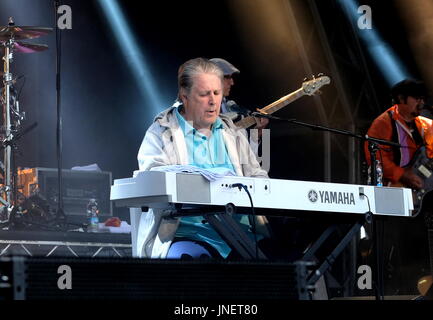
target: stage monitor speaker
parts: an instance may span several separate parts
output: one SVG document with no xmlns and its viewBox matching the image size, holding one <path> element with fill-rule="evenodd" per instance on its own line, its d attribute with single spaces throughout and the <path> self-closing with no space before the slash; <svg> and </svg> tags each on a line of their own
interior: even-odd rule
<svg viewBox="0 0 433 320">
<path fill-rule="evenodd" d="M 112 177 L 111 172 L 97 171 L 89 171 L 67 170 L 62 170 L 63 184 L 63 195 L 64 211 L 67 216 L 84 218 L 86 215 L 86 208 L 89 200 L 93 198 L 97 200 L 99 212 L 101 217 L 107 216 L 112 216 L 112 204 L 110 201 L 110 189 L 112 182 Z M 58 197 L 58 173 L 57 169 L 36 167 L 38 168 L 23 169 L 18 171 L 18 189 L 24 196 L 29 197 L 33 195 L 38 195 L 47 200 L 51 209 L 57 209 Z"/>
<path fill-rule="evenodd" d="M 126 258 L 53 258 L 19 257 L 0 257 L 0 293 L 2 299 L 28 299 L 32 300 L 49 299 L 116 299 L 158 301 L 259 301 L 309 300 L 309 294 L 306 285 L 308 262 L 284 263 L 258 262 L 234 262 L 215 260 L 193 260 L 189 261 L 177 260 L 140 259 Z"/>
</svg>

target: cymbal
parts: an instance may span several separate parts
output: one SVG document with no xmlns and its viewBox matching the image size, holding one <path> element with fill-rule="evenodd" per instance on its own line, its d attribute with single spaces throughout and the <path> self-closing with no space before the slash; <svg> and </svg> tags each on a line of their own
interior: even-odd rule
<svg viewBox="0 0 433 320">
<path fill-rule="evenodd" d="M 51 32 L 52 32 L 53 28 L 43 27 L 21 26 L 0 26 L 0 40 L 4 41 L 13 38 L 16 40 L 29 39 L 37 38 L 46 35 Z"/>
<path fill-rule="evenodd" d="M 48 46 L 44 44 L 35 44 L 17 41 L 18 42 L 14 42 L 14 49 L 13 47 L 14 52 L 23 53 L 31 53 L 40 52 L 48 49 Z"/>
</svg>

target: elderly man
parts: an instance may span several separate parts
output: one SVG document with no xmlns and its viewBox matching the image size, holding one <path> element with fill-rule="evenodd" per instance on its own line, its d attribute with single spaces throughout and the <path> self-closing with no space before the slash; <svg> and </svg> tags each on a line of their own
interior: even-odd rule
<svg viewBox="0 0 433 320">
<path fill-rule="evenodd" d="M 149 170 L 153 167 L 167 165 L 191 165 L 210 170 L 225 171 L 232 171 L 238 176 L 267 177 L 267 172 L 261 169 L 254 154 L 251 150 L 245 136 L 239 133 L 231 120 L 220 113 L 221 102 L 223 98 L 223 73 L 217 65 L 204 58 L 198 58 L 187 61 L 179 68 L 178 81 L 178 103 L 159 114 L 152 125 L 147 131 L 139 151 L 138 158 L 140 170 Z M 210 226 L 203 221 L 202 217 L 183 217 L 179 219 L 163 219 L 159 209 L 151 209 L 146 213 L 142 214 L 138 228 L 137 247 L 138 256 L 142 257 L 163 258 L 198 258 L 206 256 L 217 256 L 227 257 L 230 252 L 230 248 Z M 267 231 L 266 221 L 265 217 L 257 217 L 258 230 Z"/>
</svg>

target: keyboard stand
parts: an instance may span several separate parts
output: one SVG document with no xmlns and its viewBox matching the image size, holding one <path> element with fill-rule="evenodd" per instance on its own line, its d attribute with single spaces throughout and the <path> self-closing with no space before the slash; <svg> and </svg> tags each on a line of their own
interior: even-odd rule
<svg viewBox="0 0 433 320">
<path fill-rule="evenodd" d="M 340 254 L 352 240 L 354 236 L 358 233 L 360 229 L 366 222 L 370 224 L 371 218 L 371 213 L 367 213 L 352 225 L 346 235 L 342 238 L 338 244 L 332 251 L 324 260 L 317 269 L 312 271 L 307 279 L 307 285 L 314 285 L 325 272 L 332 266 L 336 259 Z M 304 261 L 312 261 L 314 258 L 317 251 L 323 244 L 337 229 L 335 225 L 332 225 L 325 230 L 319 238 L 307 251 L 301 260 Z"/>
<path fill-rule="evenodd" d="M 246 233 L 233 218 L 232 216 L 235 212 L 234 205 L 229 204 L 224 207 L 218 206 L 208 207 L 210 206 L 195 206 L 192 208 L 178 208 L 173 210 L 169 210 L 167 217 L 173 218 L 178 217 L 187 216 L 202 215 L 227 244 L 229 245 L 231 249 L 237 251 L 245 260 L 255 260 L 259 259 L 264 260 L 269 260 L 266 256 L 256 245 L 254 241 L 250 239 Z"/>
<path fill-rule="evenodd" d="M 166 216 L 172 218 L 186 216 L 202 215 L 222 238 L 232 249 L 237 251 L 243 258 L 248 260 L 261 259 L 268 259 L 264 253 L 258 248 L 256 253 L 256 245 L 241 228 L 238 223 L 232 217 L 236 210 L 235 205 L 229 204 L 224 207 L 220 206 L 199 206 L 195 205 L 189 208 L 184 206 L 178 206 L 174 209 L 168 210 Z M 307 280 L 309 285 L 314 285 L 319 278 L 332 266 L 336 259 L 359 231 L 362 226 L 367 222 L 371 221 L 371 213 L 367 213 L 359 217 L 338 244 L 319 266 L 310 274 Z M 332 234 L 337 231 L 336 225 L 332 225 L 326 229 L 307 251 L 301 259 L 303 261 L 313 261 L 315 254 Z"/>
</svg>

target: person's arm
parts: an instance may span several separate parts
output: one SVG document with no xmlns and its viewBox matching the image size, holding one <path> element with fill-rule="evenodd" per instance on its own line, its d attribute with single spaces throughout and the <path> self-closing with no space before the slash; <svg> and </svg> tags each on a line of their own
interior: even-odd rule
<svg viewBox="0 0 433 320">
<path fill-rule="evenodd" d="M 418 176 L 412 169 L 413 168 L 405 168 L 404 171 L 403 175 L 401 176 L 399 181 L 405 186 L 417 189 L 421 189 L 424 185 L 423 179 Z"/>
<path fill-rule="evenodd" d="M 269 123 L 269 119 L 265 118 L 261 118 L 255 117 L 256 125 L 254 128 L 255 129 L 257 129 L 258 135 L 258 136 L 254 138 L 259 142 L 262 135 L 262 129 L 265 129 L 266 127 Z"/>
<path fill-rule="evenodd" d="M 246 130 L 244 131 L 249 130 L 249 144 L 253 152 L 256 156 L 257 160 L 259 157 L 259 147 L 261 143 L 261 139 L 258 134 L 258 129 L 257 131 L 254 127 L 253 129 L 244 129 Z"/>
<path fill-rule="evenodd" d="M 262 135 L 263 129 L 265 129 L 269 122 L 269 119 L 263 118 L 255 118 L 256 122 L 256 126 L 252 129 L 248 129 L 249 131 L 249 143 L 252 150 L 259 162 L 260 159 L 259 154 L 259 148 L 262 142 Z"/>
<path fill-rule="evenodd" d="M 138 160 L 139 170 L 143 171 L 145 170 L 149 170 L 153 167 L 160 166 L 170 165 L 169 157 L 166 152 L 166 145 L 164 149 L 163 134 L 159 135 L 153 131 L 151 127 L 146 133 L 141 145 L 139 151 L 137 158 Z"/>
<path fill-rule="evenodd" d="M 248 163 L 243 163 L 243 171 L 246 176 L 267 178 L 268 176 L 267 171 L 262 169 L 257 159 L 257 153 L 253 149 L 249 143 L 245 136 L 242 135 L 241 139 L 242 139 L 241 145 L 246 144 L 246 148 L 243 150 L 246 151 L 247 155 L 246 159 L 248 159 Z M 244 158 L 246 157 L 242 157 L 240 158 Z"/>
</svg>

